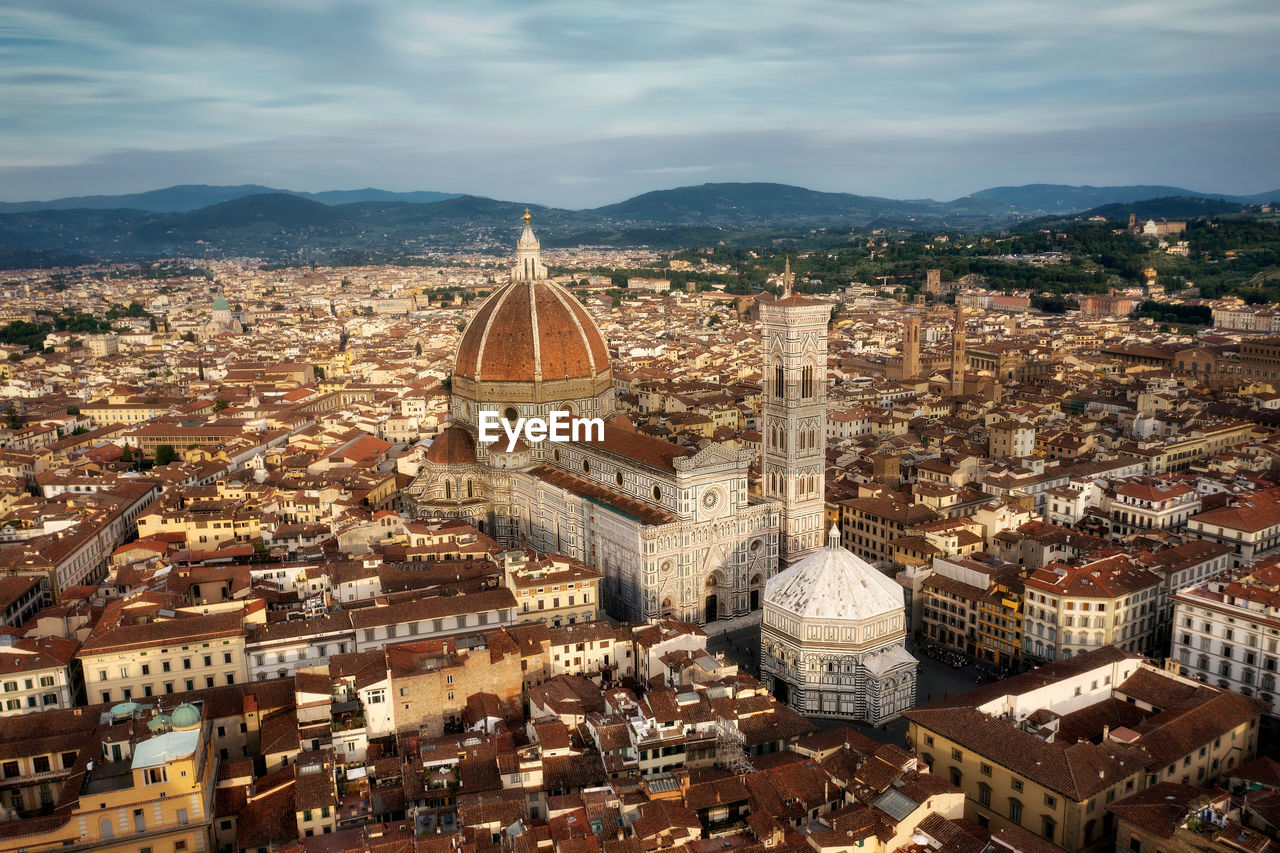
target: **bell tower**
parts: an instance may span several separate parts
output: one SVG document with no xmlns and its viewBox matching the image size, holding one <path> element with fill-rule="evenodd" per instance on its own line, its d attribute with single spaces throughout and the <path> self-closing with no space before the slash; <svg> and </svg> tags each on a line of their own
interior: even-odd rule
<svg viewBox="0 0 1280 853">
<path fill-rule="evenodd" d="M 792 294 L 793 282 L 788 260 L 783 278 L 783 296 L 775 302 L 761 304 L 764 380 L 762 384 L 763 401 L 762 472 L 764 497 L 781 502 L 780 568 L 785 568 L 822 546 L 824 538 L 827 332 L 830 315 L 829 305 Z"/>
</svg>

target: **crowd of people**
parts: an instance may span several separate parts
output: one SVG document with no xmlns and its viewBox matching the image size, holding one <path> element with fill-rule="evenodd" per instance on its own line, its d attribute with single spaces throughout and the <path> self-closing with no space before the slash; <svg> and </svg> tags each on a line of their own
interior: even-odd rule
<svg viewBox="0 0 1280 853">
<path fill-rule="evenodd" d="M 927 644 L 923 650 L 924 654 L 933 659 L 951 666 L 956 669 L 964 668 L 969 662 L 968 658 L 959 652 L 947 648 L 932 644 Z"/>
</svg>

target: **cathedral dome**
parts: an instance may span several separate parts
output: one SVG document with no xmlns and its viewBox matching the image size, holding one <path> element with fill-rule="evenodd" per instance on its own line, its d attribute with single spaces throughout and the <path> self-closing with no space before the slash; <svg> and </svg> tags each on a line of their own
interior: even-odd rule
<svg viewBox="0 0 1280 853">
<path fill-rule="evenodd" d="M 523 233 L 517 244 L 510 282 L 493 293 L 472 318 L 459 343 L 452 380 L 455 418 L 466 424 L 475 424 L 482 410 L 497 410 L 507 419 L 522 416 L 545 417 L 552 409 L 565 409 L 579 417 L 606 417 L 614 412 L 614 391 L 609 356 L 605 341 L 589 314 L 572 294 L 548 279 L 548 270 L 540 260 L 540 245 L 530 226 L 530 215 L 526 212 Z"/>
<path fill-rule="evenodd" d="M 594 379 L 610 370 L 608 351 L 601 334 L 586 311 L 571 294 L 549 280 L 514 281 L 495 292 L 473 317 L 462 338 L 455 362 L 454 381 L 539 383 L 578 379 Z"/>
</svg>

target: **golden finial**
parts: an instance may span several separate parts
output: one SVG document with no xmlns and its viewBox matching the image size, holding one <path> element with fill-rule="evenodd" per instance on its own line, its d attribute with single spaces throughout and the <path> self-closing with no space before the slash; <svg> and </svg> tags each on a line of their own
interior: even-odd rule
<svg viewBox="0 0 1280 853">
<path fill-rule="evenodd" d="M 526 206 L 525 212 L 523 218 L 526 223 L 529 223 L 531 220 L 531 215 L 529 210 Z"/>
</svg>

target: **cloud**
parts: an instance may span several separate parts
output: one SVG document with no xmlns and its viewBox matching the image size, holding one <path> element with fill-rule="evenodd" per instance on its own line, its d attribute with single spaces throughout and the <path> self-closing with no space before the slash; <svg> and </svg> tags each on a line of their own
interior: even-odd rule
<svg viewBox="0 0 1280 853">
<path fill-rule="evenodd" d="M 670 178 L 806 181 L 817 188 L 936 196 L 1000 165 L 1039 164 L 1037 180 L 1090 168 L 1177 184 L 1184 174 L 1204 174 L 1245 188 L 1280 185 L 1276 163 L 1252 156 L 1254 141 L 1213 130 L 1241 125 L 1275 134 L 1258 107 L 1272 103 L 1280 78 L 1280 6 L 1268 0 L 1121 2 L 1098 0 L 973 0 L 806 0 L 784 4 L 763 0 L 607 4 L 569 0 L 424 4 L 402 0 L 304 0 L 175 4 L 151 0 L 109 5 L 90 0 L 10 0 L 0 11 L 0 114 L 7 121 L 0 194 L 7 199 L 73 194 L 134 180 L 182 174 L 180 182 L 249 181 L 325 190 L 348 176 L 358 185 L 465 190 L 514 197 L 543 183 L 548 201 L 594 203 Z M 1177 129 L 1175 138 L 1144 135 L 1141 128 Z M 1085 157 L 1056 144 L 1067 137 L 1089 152 Z M 1138 147 L 1106 150 L 1105 143 L 1121 140 Z M 1217 143 L 1186 148 L 1183 138 Z M 1215 162 L 1190 161 L 1191 149 Z M 499 174 L 516 183 L 495 188 Z"/>
</svg>

